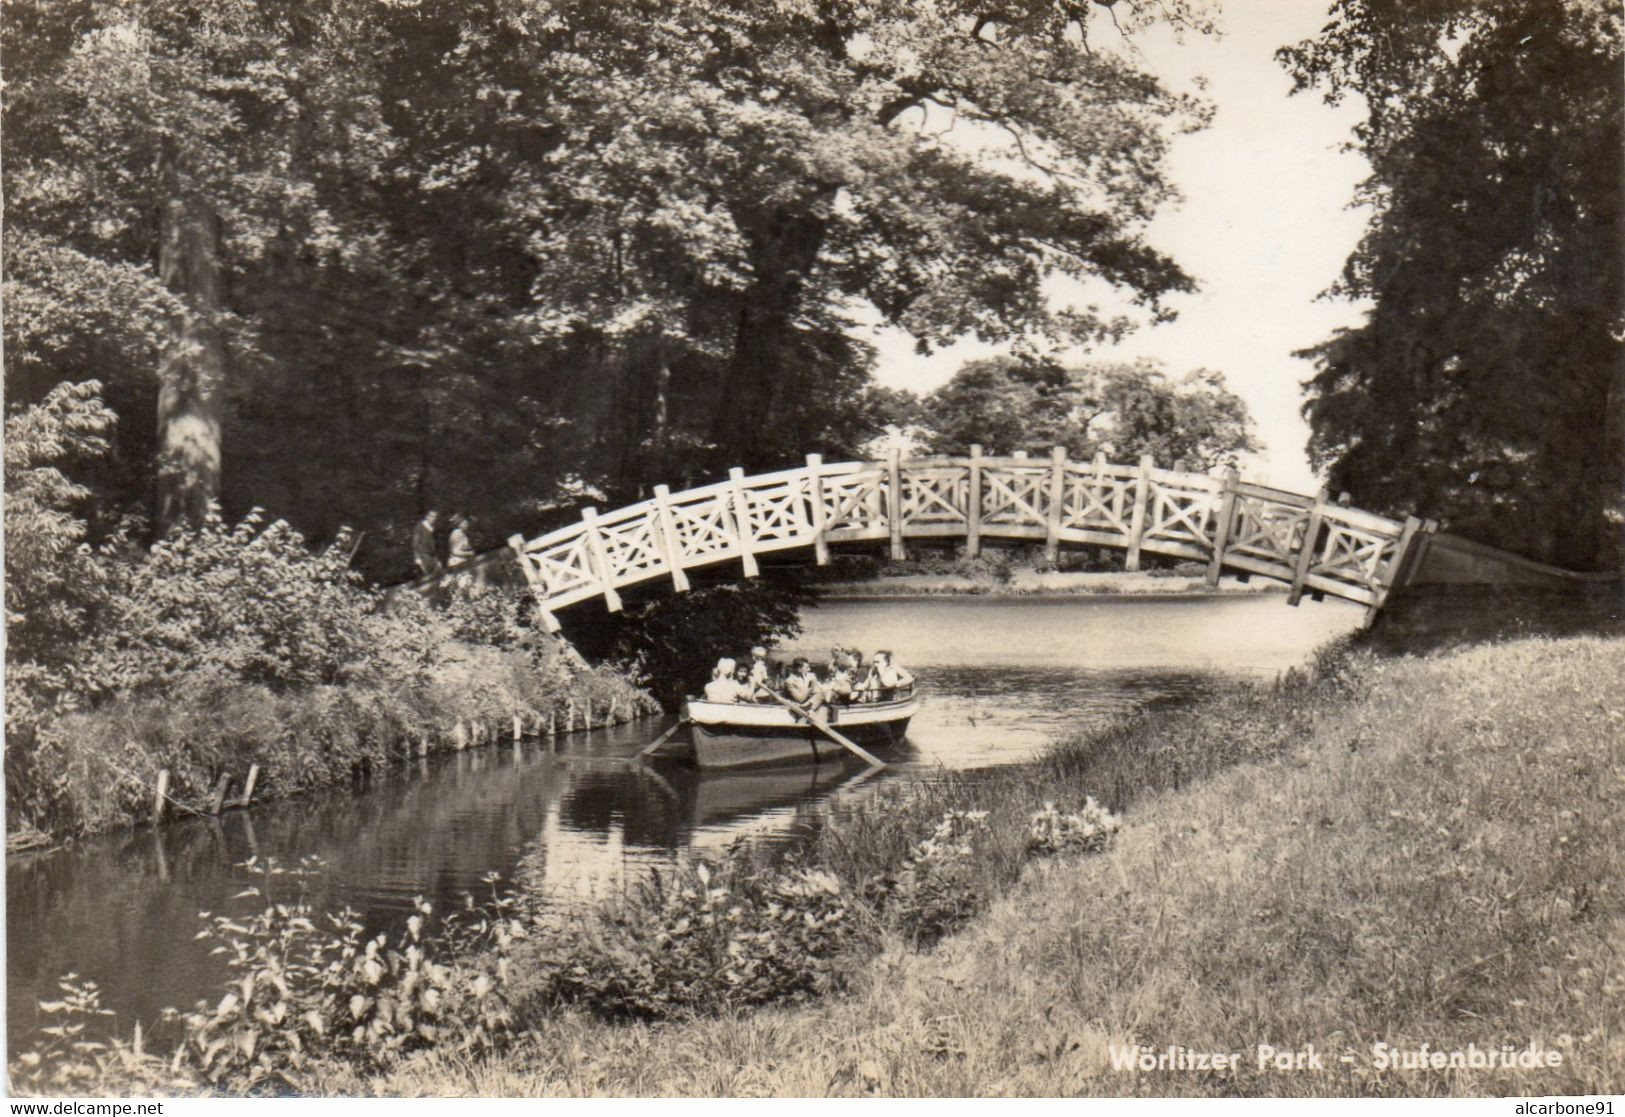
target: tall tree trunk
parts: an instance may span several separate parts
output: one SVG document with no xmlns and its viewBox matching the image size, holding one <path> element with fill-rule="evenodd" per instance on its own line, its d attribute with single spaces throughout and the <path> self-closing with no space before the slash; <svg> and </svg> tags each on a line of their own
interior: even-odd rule
<svg viewBox="0 0 1625 1117">
<path fill-rule="evenodd" d="M 738 317 L 734 350 L 725 372 L 712 425 L 712 439 L 728 465 L 758 466 L 767 464 L 774 448 L 764 439 L 785 373 L 784 356 L 793 336 L 796 317 L 804 296 L 806 279 L 815 267 L 826 232 L 826 221 L 815 213 L 780 213 L 752 238 L 754 281 L 743 293 Z"/>
<path fill-rule="evenodd" d="M 220 330 L 219 219 L 207 202 L 190 191 L 172 190 L 161 212 L 159 270 L 162 281 L 181 303 L 171 325 L 171 338 L 159 366 L 156 528 L 160 539 L 178 526 L 200 525 L 221 488 L 221 416 L 226 347 Z"/>
</svg>

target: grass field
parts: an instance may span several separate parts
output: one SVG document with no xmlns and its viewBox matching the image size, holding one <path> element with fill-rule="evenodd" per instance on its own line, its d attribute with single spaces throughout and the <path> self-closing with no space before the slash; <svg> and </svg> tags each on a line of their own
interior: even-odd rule
<svg viewBox="0 0 1625 1117">
<path fill-rule="evenodd" d="M 1491 645 L 1421 659 L 1370 660 L 1319 684 L 1224 698 L 1186 714 L 1060 745 L 1052 756 L 987 782 L 947 784 L 922 805 L 890 804 L 866 818 L 835 820 L 814 854 L 842 876 L 858 877 L 893 855 L 914 822 L 950 805 L 993 810 L 982 872 L 1000 896 L 980 919 L 928 952 L 892 939 L 855 974 L 852 994 L 799 1007 L 654 1025 L 605 1023 L 577 1011 L 537 1016 L 532 1036 L 500 1057 L 474 1062 L 440 1052 L 418 1057 L 378 1080 L 332 1071 L 321 1092 L 505 1096 L 580 1095 L 1514 1095 L 1618 1092 L 1625 1084 L 1622 866 L 1625 862 L 1625 641 L 1579 638 Z M 1012 854 L 1029 809 L 1043 798 L 1075 803 L 1088 790 L 1126 812 L 1123 829 L 1109 853 L 1027 862 Z M 1374 1044 L 1406 1052 L 1529 1049 L 1562 1057 L 1557 1067 L 1379 1069 Z M 1136 1045 L 1239 1054 L 1234 1069 L 1113 1069 Z M 1313 1046 L 1323 1068 L 1258 1066 L 1258 1044 L 1295 1052 Z"/>
</svg>

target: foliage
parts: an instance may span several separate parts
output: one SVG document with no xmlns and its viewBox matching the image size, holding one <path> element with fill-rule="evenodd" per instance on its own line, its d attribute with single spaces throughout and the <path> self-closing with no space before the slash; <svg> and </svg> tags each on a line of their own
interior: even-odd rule
<svg viewBox="0 0 1625 1117">
<path fill-rule="evenodd" d="M 964 454 L 975 443 L 991 454 L 1008 454 L 1018 450 L 1046 452 L 1053 446 L 1065 446 L 1073 458 L 1086 458 L 1103 451 L 1113 461 L 1131 461 L 1148 453 L 1168 467 L 1181 462 L 1203 472 L 1220 465 L 1235 465 L 1239 455 L 1260 450 L 1245 403 L 1227 389 L 1222 374 L 1203 369 L 1171 381 L 1155 362 L 1087 364 L 1068 369 L 1053 363 L 1004 356 L 967 362 L 948 383 L 921 402 L 917 422 L 928 450 L 940 454 Z"/>
<path fill-rule="evenodd" d="M 1372 302 L 1364 323 L 1303 352 L 1317 365 L 1305 410 L 1312 428 L 1311 459 L 1366 506 L 1394 514 L 1416 512 L 1486 542 L 1578 568 L 1617 567 L 1625 518 L 1625 356 L 1621 350 L 1625 266 L 1618 249 L 1625 158 L 1617 141 L 1625 119 L 1625 24 L 1617 7 L 1588 0 L 1339 0 L 1319 36 L 1278 52 L 1300 89 L 1321 88 L 1331 102 L 1358 96 L 1367 109 L 1353 145 L 1372 165 L 1355 198 L 1372 216 L 1333 293 Z"/>
<path fill-rule="evenodd" d="M 656 598 L 602 622 L 595 631 L 582 633 L 581 648 L 586 655 L 599 651 L 620 664 L 664 702 L 671 705 L 697 690 L 720 655 L 738 656 L 754 645 L 772 646 L 801 632 L 799 611 L 817 598 L 815 591 L 796 582 L 764 577 L 709 587 L 697 587 L 687 593 Z"/>
<path fill-rule="evenodd" d="M 368 620 L 377 609 L 378 595 L 362 587 L 349 565 L 345 537 L 320 552 L 309 551 L 302 537 L 282 520 L 267 525 L 257 509 L 232 526 L 213 513 L 195 530 L 157 542 L 143 560 L 112 565 L 113 578 L 103 613 L 86 650 L 89 679 L 99 696 L 166 691 L 180 685 L 214 685 L 231 682 L 278 687 L 342 682 L 364 667 L 375 648 Z"/>
<path fill-rule="evenodd" d="M 138 1022 L 130 1039 L 104 1035 L 100 1025 L 114 1013 L 103 1007 L 98 983 L 69 972 L 58 981 L 61 999 L 39 1001 L 40 1012 L 55 1022 L 40 1029 L 41 1043 L 15 1055 L 7 1071 L 12 1091 L 29 1097 L 64 1093 L 139 1096 L 151 1096 L 196 1089 L 197 1082 L 171 1065 L 171 1060 L 159 1058 L 145 1050 L 144 1034 Z"/>
<path fill-rule="evenodd" d="M 379 1069 L 416 1050 L 438 1045 L 475 1055 L 504 1042 L 516 1028 L 506 997 L 510 947 L 528 937 L 527 923 L 511 898 L 496 893 L 480 908 L 470 899 L 467 911 L 442 914 L 420 897 L 401 932 L 363 937 L 363 924 L 351 910 L 319 919 L 302 898 L 276 903 L 268 893 L 277 878 L 315 871 L 308 862 L 295 869 L 249 861 L 263 882 L 238 894 L 263 899 L 267 906 L 250 916 L 212 915 L 203 935 L 215 941 L 233 976 L 217 1005 L 201 1002 L 184 1019 L 186 1036 L 178 1061 L 207 1081 L 239 1091 L 302 1087 L 306 1070 L 322 1058 L 341 1058 L 360 1069 Z"/>
<path fill-rule="evenodd" d="M 977 844 L 988 835 L 988 811 L 951 809 L 940 818 L 930 836 L 916 843 L 896 871 L 871 880 L 868 891 L 890 922 L 915 945 L 931 945 L 972 918 L 991 900 L 976 869 Z"/>
<path fill-rule="evenodd" d="M 1067 852 L 1101 852 L 1106 848 L 1112 837 L 1121 828 L 1121 819 L 1088 796 L 1077 812 L 1063 813 L 1051 802 L 1046 802 L 1041 810 L 1033 813 L 1030 821 L 1027 849 L 1032 854 L 1051 855 Z"/>
<path fill-rule="evenodd" d="M 105 371 L 108 403 L 127 420 L 97 489 L 115 513 L 145 505 L 164 443 L 146 421 L 180 385 L 199 399 L 197 434 L 219 451 L 220 502 L 231 519 L 256 505 L 281 509 L 305 536 L 327 540 L 346 522 L 363 531 L 360 567 L 377 577 L 409 570 L 408 531 L 426 507 L 460 508 L 527 534 L 559 518 L 584 490 L 620 497 L 715 475 L 720 466 L 783 464 L 809 451 L 848 456 L 896 414 L 896 399 L 869 383 L 873 349 L 854 337 L 851 307 L 866 304 L 931 346 L 970 332 L 1018 343 L 1115 335 L 1127 324 L 1083 308 L 1051 308 L 1044 281 L 1053 272 L 1106 281 L 1155 318 L 1190 279 L 1142 240 L 1145 221 L 1173 193 L 1162 165 L 1171 134 L 1203 123 L 1205 107 L 1167 91 L 1131 51 L 1094 50 L 1089 42 L 1161 22 L 1205 34 L 1210 28 L 1199 2 L 1167 0 L 1130 15 L 1103 6 L 1029 0 L 992 12 L 926 2 L 812 8 L 786 0 L 526 4 L 505 0 L 378 5 L 352 0 L 269 7 L 244 0 L 18 1 L 0 32 L 8 59 L 5 373 L 11 397 L 29 402 L 86 367 Z M 194 350 L 222 356 L 212 377 Z M 219 266 L 218 290 L 198 277 Z"/>
<path fill-rule="evenodd" d="M 107 575 L 103 562 L 86 546 L 87 526 L 73 510 L 89 496 L 89 490 L 61 472 L 66 459 L 104 454 L 115 417 L 100 401 L 98 381 L 57 385 L 42 401 L 6 417 L 4 435 L 4 507 L 6 642 L 8 663 L 6 690 L 8 721 L 37 714 L 36 703 L 49 702 L 74 664 L 76 642 L 86 631 L 104 592 Z"/>
<path fill-rule="evenodd" d="M 843 987 L 842 959 L 860 938 L 855 898 L 832 874 L 793 863 L 777 867 L 756 866 L 736 848 L 718 864 L 701 861 L 637 881 L 620 902 L 578 917 L 579 922 L 553 934 L 528 963 L 539 971 L 536 997 L 584 1005 L 613 1016 L 663 1018 L 807 999 Z"/>
</svg>

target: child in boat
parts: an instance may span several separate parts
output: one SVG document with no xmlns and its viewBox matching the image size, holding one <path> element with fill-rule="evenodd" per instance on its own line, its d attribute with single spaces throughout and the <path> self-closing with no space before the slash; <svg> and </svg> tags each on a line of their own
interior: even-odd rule
<svg viewBox="0 0 1625 1117">
<path fill-rule="evenodd" d="M 724 703 L 736 703 L 742 700 L 747 692 L 740 681 L 735 679 L 736 666 L 735 661 L 729 658 L 720 658 L 714 668 L 711 680 L 704 687 L 704 699 L 709 702 Z"/>
<path fill-rule="evenodd" d="M 748 680 L 753 690 L 771 686 L 771 673 L 765 648 L 761 646 L 753 646 L 750 651 L 751 659 L 748 672 Z"/>
</svg>

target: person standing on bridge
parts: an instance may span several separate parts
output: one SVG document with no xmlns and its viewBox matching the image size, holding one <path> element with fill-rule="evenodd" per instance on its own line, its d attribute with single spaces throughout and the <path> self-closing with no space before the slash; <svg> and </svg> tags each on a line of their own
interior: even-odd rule
<svg viewBox="0 0 1625 1117">
<path fill-rule="evenodd" d="M 435 537 L 437 511 L 431 508 L 413 528 L 411 536 L 411 544 L 414 560 L 422 577 L 434 577 L 443 573 L 443 568 L 438 558 Z"/>
</svg>

